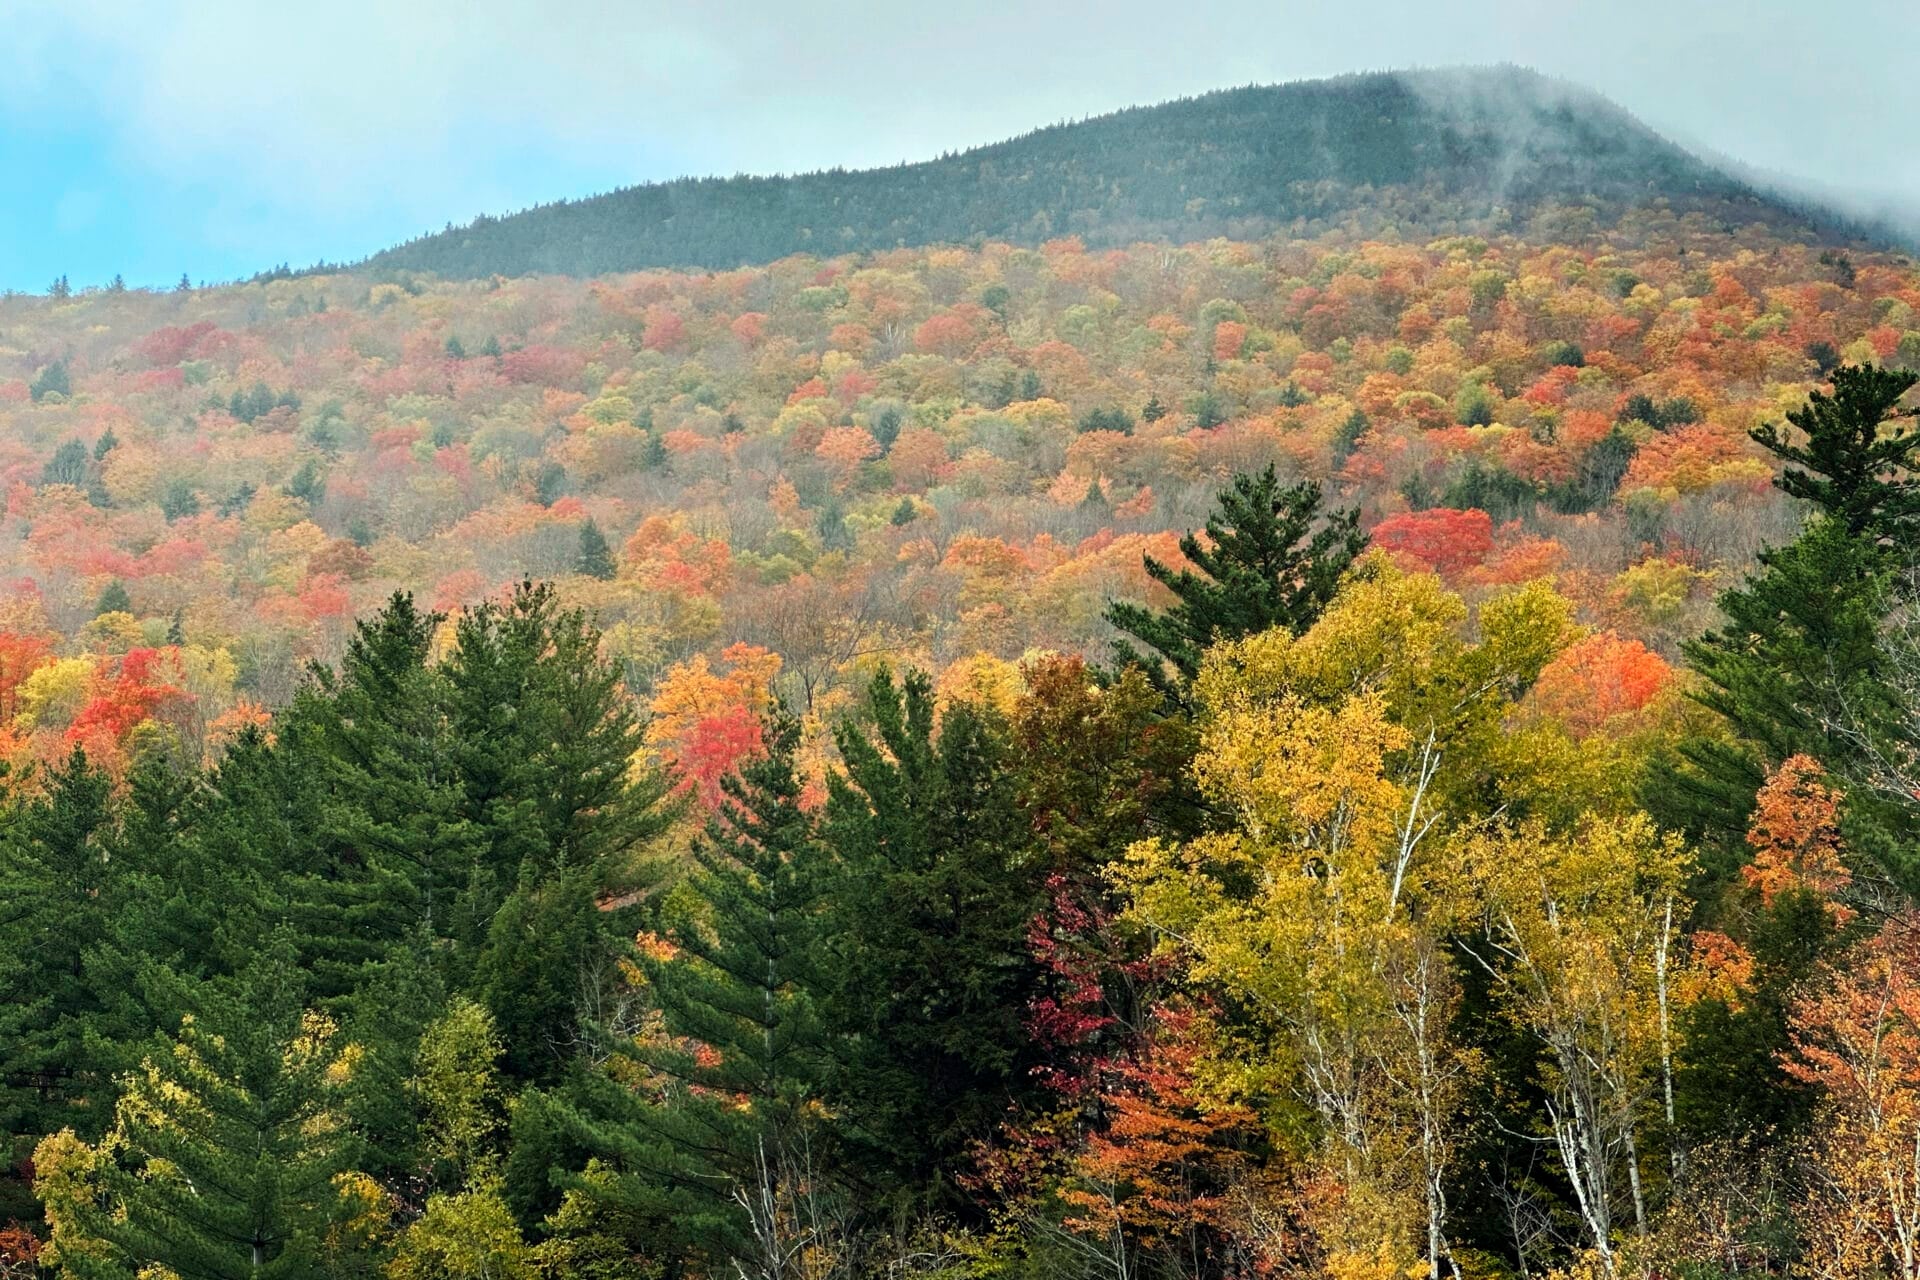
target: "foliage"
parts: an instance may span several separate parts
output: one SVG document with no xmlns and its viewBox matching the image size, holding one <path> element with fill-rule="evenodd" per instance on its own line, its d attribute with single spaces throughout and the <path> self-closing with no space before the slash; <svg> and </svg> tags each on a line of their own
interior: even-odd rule
<svg viewBox="0 0 1920 1280">
<path fill-rule="evenodd" d="M 1144 642 L 1184 682 L 1196 677 L 1201 652 L 1216 642 L 1235 640 L 1279 626 L 1299 632 L 1311 624 L 1331 597 L 1341 577 L 1364 544 L 1354 511 L 1333 512 L 1321 520 L 1319 488 L 1311 483 L 1282 488 L 1272 465 L 1257 476 L 1241 476 L 1219 496 L 1218 514 L 1208 519 L 1205 544 L 1193 533 L 1181 538 L 1180 553 L 1195 569 L 1174 569 L 1148 556 L 1144 562 L 1149 575 L 1173 593 L 1178 602 L 1163 615 L 1129 603 L 1110 604 L 1106 616 L 1116 628 Z M 1123 640 L 1115 648 L 1122 664 L 1141 666 L 1159 681 L 1164 671 Z"/>
</svg>

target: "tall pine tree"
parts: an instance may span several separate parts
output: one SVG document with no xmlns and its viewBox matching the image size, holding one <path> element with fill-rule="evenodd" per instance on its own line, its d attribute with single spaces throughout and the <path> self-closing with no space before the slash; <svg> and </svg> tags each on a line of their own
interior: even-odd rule
<svg viewBox="0 0 1920 1280">
<path fill-rule="evenodd" d="M 87 956 L 101 943 L 120 896 L 121 867 L 109 857 L 113 819 L 110 777 L 76 747 L 65 762 L 48 770 L 42 789 L 14 811 L 0 841 L 0 978 L 9 995 L 0 1008 L 0 1123 L 10 1135 L 41 1135 L 69 1125 L 88 1135 L 97 1132 L 111 1103 L 108 1082 L 96 1068 L 86 1042 L 103 1009 L 87 971 Z"/>
<path fill-rule="evenodd" d="M 397 592 L 373 619 L 360 622 L 338 670 L 317 669 L 278 723 L 282 750 L 291 753 L 294 772 L 315 774 L 318 801 L 313 828 L 304 833 L 300 862 L 286 868 L 308 958 L 326 995 L 352 989 L 358 968 L 378 961 L 421 929 L 438 936 L 452 914 L 454 892 L 470 880 L 483 837 L 465 813 L 443 678 L 426 663 L 439 615 L 418 612 L 410 596 Z"/>
<path fill-rule="evenodd" d="M 578 1114 L 581 1138 L 605 1161 L 609 1175 L 579 1183 L 584 1193 L 616 1196 L 644 1221 L 670 1222 L 687 1249 L 754 1275 L 787 1275 L 781 1261 L 806 1249 L 819 1204 L 835 1195 L 828 1172 L 833 1150 L 817 1098 L 824 1053 L 815 998 L 824 977 L 815 963 L 825 855 L 794 770 L 799 724 L 784 715 L 768 727 L 768 749 L 723 782 L 726 800 L 694 851 L 695 868 L 665 909 L 665 947 L 643 952 L 640 961 L 661 1019 L 660 1033 L 621 1043 L 617 1069 L 593 1080 Z M 655 1087 L 636 1094 L 624 1080 L 636 1066 Z"/>
<path fill-rule="evenodd" d="M 1174 606 L 1163 613 L 1129 602 L 1113 602 L 1106 611 L 1109 623 L 1146 645 L 1151 657 L 1126 640 L 1115 642 L 1119 664 L 1140 666 L 1165 689 L 1168 666 L 1183 685 L 1195 678 L 1204 649 L 1217 641 L 1237 639 L 1281 625 L 1299 634 L 1317 618 L 1366 542 L 1354 510 L 1322 512 L 1322 491 L 1313 481 L 1282 487 L 1271 464 L 1259 475 L 1240 474 L 1218 497 L 1218 509 L 1205 524 L 1206 542 L 1192 532 L 1180 539 L 1180 551 L 1195 569 L 1175 569 L 1146 556 L 1146 572 L 1178 597 Z"/>
<path fill-rule="evenodd" d="M 1795 753 L 1812 755 L 1842 776 L 1884 730 L 1892 699 L 1881 674 L 1879 633 L 1920 506 L 1920 479 L 1914 474 L 1920 439 L 1900 401 L 1917 379 L 1912 373 L 1848 366 L 1833 371 L 1833 394 L 1813 392 L 1806 407 L 1787 415 L 1798 437 L 1768 424 L 1753 431 L 1754 439 L 1787 462 L 1778 487 L 1813 504 L 1811 517 L 1795 542 L 1761 553 L 1759 570 L 1718 600 L 1726 622 L 1685 646 L 1688 661 L 1701 678 L 1695 698 L 1722 717 L 1726 734 L 1687 738 L 1649 780 L 1644 799 L 1657 816 L 1700 840 L 1724 877 L 1744 855 L 1742 842 L 1753 799 L 1768 771 Z M 1851 807 L 1856 845 L 1909 888 L 1920 888 L 1920 867 L 1905 850 L 1908 817 L 1859 793 Z"/>
<path fill-rule="evenodd" d="M 578 551 L 575 563 L 575 572 L 601 580 L 610 580 L 615 576 L 616 566 L 611 550 L 604 535 L 595 521 L 590 518 L 581 525 Z"/>
<path fill-rule="evenodd" d="M 343 1207 L 333 1178 L 351 1169 L 355 1146 L 343 1111 L 335 1104 L 358 1056 L 330 1020 L 308 1011 L 292 938 L 285 932 L 266 942 L 254 963 L 237 978 L 201 984 L 152 974 L 148 980 L 173 986 L 166 998 L 184 1010 L 174 1034 L 159 1043 L 127 1081 L 111 1131 L 98 1147 L 88 1148 L 67 1132 L 45 1139 L 36 1152 L 38 1180 L 63 1268 L 83 1280 L 126 1280 L 157 1267 L 179 1276 L 254 1280 L 321 1275 L 320 1252 L 326 1228 Z"/>
<path fill-rule="evenodd" d="M 1027 928 L 1040 908 L 1045 867 L 1027 853 L 1027 834 L 1020 823 L 1007 732 L 990 712 L 958 702 L 937 717 L 931 681 L 918 671 L 899 681 L 882 671 L 869 686 L 864 709 L 871 733 L 848 721 L 835 734 L 846 772 L 831 777 L 823 835 L 840 860 L 822 962 L 832 977 L 825 1012 L 837 1059 L 828 1089 L 874 1203 L 958 1203 L 952 1180 L 970 1143 L 983 1138 L 1033 1089 L 1034 1048 L 1022 1018 L 1039 988 L 1039 971 L 1027 948 Z"/>
</svg>

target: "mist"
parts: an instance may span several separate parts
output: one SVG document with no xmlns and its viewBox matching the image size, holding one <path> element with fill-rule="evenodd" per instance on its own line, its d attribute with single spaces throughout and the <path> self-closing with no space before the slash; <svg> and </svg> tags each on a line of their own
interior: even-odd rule
<svg viewBox="0 0 1920 1280">
<path fill-rule="evenodd" d="M 784 6 L 572 5 L 557 13 L 524 0 L 267 9 L 227 2 L 7 4 L 8 42 L 0 51 L 0 154 L 21 184 L 0 225 L 0 287 L 41 288 L 52 274 L 153 284 L 244 275 L 277 261 L 349 260 L 452 221 L 684 174 L 764 173 L 896 164 L 1017 135 L 1039 125 L 1220 88 L 1378 69 L 1511 61 L 1598 91 L 1668 136 L 1836 195 L 1851 207 L 1899 212 L 1920 202 L 1920 173 L 1905 122 L 1920 114 L 1920 90 L 1899 63 L 1920 27 L 1910 5 L 1858 5 L 1844 30 L 1807 23 L 1803 8 L 1768 1 L 1739 9 L 1576 0 L 1547 12 L 1508 0 L 1435 7 L 1391 0 L 1336 6 L 1278 6 L 1207 0 L 1185 7 L 1171 32 L 1162 9 L 1131 0 L 1090 10 L 987 3 L 937 9 L 853 2 L 801 17 Z"/>
</svg>

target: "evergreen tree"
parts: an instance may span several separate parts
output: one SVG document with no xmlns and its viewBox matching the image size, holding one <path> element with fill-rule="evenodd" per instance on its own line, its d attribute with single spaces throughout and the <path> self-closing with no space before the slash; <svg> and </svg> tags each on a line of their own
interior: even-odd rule
<svg viewBox="0 0 1920 1280">
<path fill-rule="evenodd" d="M 160 505 L 163 516 L 170 522 L 191 517 L 199 513 L 201 506 L 199 496 L 189 480 L 177 479 L 168 483 L 161 496 Z"/>
<path fill-rule="evenodd" d="M 331 1005 L 347 1040 L 361 1049 L 360 1060 L 337 1103 L 349 1119 L 361 1145 L 359 1168 L 391 1184 L 418 1179 L 434 1136 L 432 1118 L 423 1114 L 412 1086 L 413 1069 L 424 1034 L 446 1013 L 449 1002 L 433 940 L 423 927 L 359 971 L 355 989 Z"/>
<path fill-rule="evenodd" d="M 1210 389 L 1198 394 L 1189 401 L 1188 410 L 1194 415 L 1196 427 L 1202 430 L 1209 430 L 1226 422 L 1231 415 L 1228 405 L 1218 393 Z"/>
<path fill-rule="evenodd" d="M 564 467 L 551 459 L 541 464 L 535 476 L 534 499 L 540 506 L 549 507 L 565 494 L 568 478 Z"/>
<path fill-rule="evenodd" d="M 1594 509 L 1604 506 L 1612 499 L 1625 475 L 1638 448 L 1633 438 L 1616 426 L 1581 455 L 1574 495 L 1579 509 Z"/>
<path fill-rule="evenodd" d="M 322 994 L 333 995 L 353 989 L 359 967 L 374 963 L 421 928 L 438 937 L 448 924 L 455 894 L 471 877 L 483 836 L 466 817 L 442 677 L 425 663 L 440 615 L 419 613 L 409 595 L 397 592 L 377 616 L 359 623 L 338 671 L 316 669 L 280 722 L 281 741 L 295 773 L 312 772 L 317 809 L 297 845 L 301 861 L 286 869 L 306 959 L 315 969 Z"/>
<path fill-rule="evenodd" d="M 103 590 L 95 605 L 94 617 L 109 613 L 131 613 L 133 608 L 130 596 L 123 583 L 116 579 L 108 584 Z"/>
<path fill-rule="evenodd" d="M 1754 962 L 1754 978 L 1736 1000 L 1710 994 L 1685 1010 L 1681 1025 L 1683 1047 L 1675 1079 L 1677 1120 L 1688 1138 L 1695 1140 L 1768 1138 L 1803 1130 L 1813 1116 L 1817 1092 L 1785 1070 L 1791 1058 L 1790 1012 L 1836 940 L 1828 905 L 1817 893 L 1795 888 L 1755 912 L 1749 926 Z"/>
<path fill-rule="evenodd" d="M 96 440 L 92 452 L 95 461 L 103 460 L 119 444 L 118 437 L 109 425 Z"/>
<path fill-rule="evenodd" d="M 1695 698 L 1723 718 L 1728 735 L 1688 737 L 1648 782 L 1644 799 L 1658 817 L 1706 844 L 1723 876 L 1742 859 L 1746 818 L 1767 771 L 1803 751 L 1844 777 L 1887 733 L 1893 697 L 1880 678 L 1879 631 L 1890 600 L 1890 585 L 1920 506 L 1920 482 L 1913 475 L 1920 432 L 1902 425 L 1899 402 L 1916 378 L 1867 366 L 1835 369 L 1832 396 L 1817 392 L 1788 418 L 1807 438 L 1799 444 L 1770 424 L 1754 430 L 1754 438 L 1790 464 L 1776 483 L 1813 504 L 1815 511 L 1795 542 L 1761 553 L 1759 570 L 1719 599 L 1725 623 L 1686 645 L 1686 657 L 1701 679 Z M 1907 851 L 1910 817 L 1857 787 L 1850 803 L 1856 848 L 1909 888 L 1920 888 L 1920 863 Z"/>
<path fill-rule="evenodd" d="M 1042 868 L 1025 858 L 1006 735 L 989 713 L 961 702 L 936 718 L 931 682 L 917 671 L 898 683 L 885 671 L 875 676 L 864 703 L 872 737 L 849 721 L 835 733 L 846 773 L 831 776 L 823 836 L 840 860 L 821 965 L 832 977 L 824 1017 L 838 1060 L 830 1074 L 828 1096 L 857 1154 L 851 1166 L 867 1179 L 869 1203 L 954 1203 L 952 1180 L 971 1142 L 986 1138 L 1015 1102 L 1033 1090 L 1034 1047 L 1022 1017 L 1038 987 L 1038 972 L 1027 950 L 1026 931 L 1040 904 Z"/>
<path fill-rule="evenodd" d="M 494 1013 L 507 1048 L 502 1067 L 508 1077 L 518 1082 L 548 1086 L 561 1078 L 586 1047 L 588 1026 L 598 1012 L 591 995 L 612 990 L 621 947 L 595 895 L 588 870 L 576 868 L 540 877 L 529 862 L 514 890 L 492 915 L 468 988 Z"/>
<path fill-rule="evenodd" d="M 295 473 L 284 488 L 286 495 L 305 501 L 309 506 L 317 505 L 324 496 L 325 490 L 324 474 L 318 459 L 308 458 Z"/>
<path fill-rule="evenodd" d="M 670 457 L 658 432 L 649 429 L 646 433 L 639 464 L 642 470 L 664 472 L 670 469 Z"/>
<path fill-rule="evenodd" d="M 664 776 L 633 771 L 643 734 L 614 667 L 599 658 L 599 638 L 579 610 L 561 610 L 552 587 L 523 584 L 507 604 L 484 604 L 461 617 L 452 651 L 437 673 L 445 682 L 451 740 L 447 756 L 457 781 L 459 814 L 481 843 L 448 924 L 457 966 L 473 957 L 472 989 L 487 1001 L 507 1038 L 507 1071 L 518 1079 L 552 1080 L 579 1045 L 578 1026 L 612 984 L 619 938 L 632 936 L 630 913 L 600 907 L 631 900 L 659 874 L 649 859 L 650 844 L 672 818 Z"/>
<path fill-rule="evenodd" d="M 255 950 L 265 925 L 253 909 L 265 886 L 262 865 L 204 859 L 190 846 L 193 794 L 207 780 L 177 766 L 166 752 L 152 751 L 139 758 L 128 776 L 118 827 L 105 835 L 102 855 L 117 881 L 112 910 L 103 915 L 100 937 L 83 958 L 87 982 L 101 1013 L 85 1029 L 88 1054 L 102 1073 L 120 1074 L 132 1069 L 151 1037 L 172 1023 L 174 1009 L 154 1010 L 143 997 L 143 981 L 152 965 L 166 965 L 202 978 L 233 969 Z M 240 935 L 237 949 L 217 951 L 236 927 Z"/>
<path fill-rule="evenodd" d="M 801 730 L 797 719 L 782 712 L 767 728 L 768 749 L 722 782 L 726 802 L 693 850 L 696 867 L 676 905 L 670 904 L 666 932 L 675 949 L 673 957 L 643 956 L 643 966 L 671 1036 L 717 1050 L 717 1062 L 700 1055 L 673 1054 L 668 1060 L 676 1077 L 707 1093 L 748 1099 L 762 1124 L 785 1127 L 796 1124 L 818 1073 L 821 1044 L 813 998 L 822 980 L 816 965 L 816 937 L 825 863 L 812 816 L 803 808 L 796 762 Z"/>
<path fill-rule="evenodd" d="M 1147 556 L 1146 572 L 1178 596 L 1178 603 L 1162 614 L 1126 601 L 1110 604 L 1106 617 L 1118 630 L 1145 643 L 1155 656 L 1150 659 L 1125 639 L 1115 645 L 1121 665 L 1139 665 L 1166 688 L 1163 661 L 1182 683 L 1197 675 L 1202 651 L 1218 641 L 1236 639 L 1281 625 L 1298 634 L 1317 618 L 1365 543 L 1356 511 L 1321 512 L 1321 489 L 1310 482 L 1282 488 L 1271 465 L 1258 476 L 1241 474 L 1219 496 L 1219 509 L 1206 523 L 1207 544 L 1190 532 L 1180 540 L 1181 553 L 1199 570 L 1174 570 Z"/>
<path fill-rule="evenodd" d="M 562 868 L 586 868 L 596 892 L 625 895 L 652 876 L 643 854 L 672 817 L 666 798 L 668 780 L 656 773 L 636 775 L 633 765 L 644 735 L 617 668 L 599 658 L 599 636 L 579 609 L 562 609 L 551 585 L 523 583 L 506 603 L 487 603 L 465 612 L 456 627 L 454 645 L 436 675 L 445 682 L 451 744 L 448 752 L 458 781 L 463 819 L 484 834 L 487 850 L 481 862 L 506 881 L 530 859 L 540 876 Z"/>
<path fill-rule="evenodd" d="M 109 856 L 113 819 L 111 778 L 76 747 L 65 762 L 49 769 L 39 793 L 8 815 L 10 824 L 0 836 L 0 984 L 11 995 L 0 1007 L 0 1124 L 8 1134 L 44 1134 L 69 1125 L 91 1135 L 103 1123 L 104 1086 L 85 1044 L 102 1008 L 87 974 L 86 958 L 105 936 L 107 922 L 119 903 L 121 868 Z"/>
<path fill-rule="evenodd" d="M 1333 440 L 1330 460 L 1335 471 L 1344 466 L 1368 431 L 1371 424 L 1364 410 L 1357 408 L 1343 421 Z"/>
<path fill-rule="evenodd" d="M 906 418 L 906 408 L 901 404 L 896 402 L 882 405 L 873 416 L 870 427 L 871 433 L 883 452 L 889 452 L 897 440 Z"/>
<path fill-rule="evenodd" d="M 1806 407 L 1786 413 L 1787 421 L 1806 437 L 1801 444 L 1769 422 L 1750 432 L 1756 441 L 1789 464 L 1777 479 L 1778 488 L 1809 502 L 1842 525 L 1850 536 L 1884 539 L 1906 530 L 1920 513 L 1920 480 L 1914 476 L 1915 455 L 1920 449 L 1920 428 L 1910 424 L 1920 415 L 1899 405 L 1906 392 L 1920 379 L 1920 374 L 1865 365 L 1836 368 L 1831 375 L 1833 394 L 1812 391 Z"/>
<path fill-rule="evenodd" d="M 644 953 L 640 959 L 661 1015 L 664 1034 L 616 1046 L 662 1086 L 639 1096 L 612 1073 L 594 1077 L 576 1113 L 579 1134 L 614 1176 L 580 1184 L 587 1193 L 616 1196 L 647 1222 L 669 1222 L 689 1250 L 753 1270 L 755 1257 L 788 1249 L 768 1236 L 803 1231 L 807 1213 L 779 1212 L 784 1225 L 742 1211 L 743 1204 L 789 1206 L 801 1196 L 827 1198 L 829 1144 L 815 1106 L 824 1051 L 813 997 L 824 979 L 814 964 L 824 856 L 795 771 L 799 723 L 784 714 L 768 727 L 769 749 L 723 782 L 727 800 L 694 850 L 695 870 L 667 908 L 666 932 L 673 951 Z"/>
<path fill-rule="evenodd" d="M 590 518 L 580 527 L 579 546 L 575 563 L 575 572 L 604 581 L 613 579 L 616 572 L 615 561 L 606 539 L 595 521 Z"/>
<path fill-rule="evenodd" d="M 324 1231 L 344 1207 L 333 1179 L 352 1168 L 354 1145 L 338 1099 L 357 1057 L 330 1020 L 307 1011 L 293 943 L 283 933 L 266 944 L 253 964 L 235 979 L 207 984 L 152 978 L 170 989 L 163 998 L 184 1010 L 175 1034 L 157 1045 L 126 1085 L 111 1132 L 98 1148 L 85 1148 L 67 1134 L 46 1139 L 36 1153 L 38 1180 L 65 1268 L 83 1280 L 131 1277 L 157 1267 L 179 1276 L 256 1280 L 320 1275 Z"/>
<path fill-rule="evenodd" d="M 854 544 L 853 533 L 846 523 L 844 507 L 830 495 L 820 508 L 816 518 L 816 524 L 822 547 L 830 551 L 851 549 Z"/>
<path fill-rule="evenodd" d="M 61 484 L 82 487 L 86 485 L 90 472 L 88 452 L 84 444 L 78 439 L 71 439 L 62 443 L 43 468 L 41 480 L 43 485 Z"/>
</svg>

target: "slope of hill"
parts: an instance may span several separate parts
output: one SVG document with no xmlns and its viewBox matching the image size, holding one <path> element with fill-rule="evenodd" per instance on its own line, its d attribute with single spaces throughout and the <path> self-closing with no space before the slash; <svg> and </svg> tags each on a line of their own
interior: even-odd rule
<svg viewBox="0 0 1920 1280">
<path fill-rule="evenodd" d="M 1659 199 L 1733 223 L 1761 221 L 1785 230 L 1840 233 L 1838 221 L 1770 198 L 1669 142 L 1599 95 L 1512 67 L 1360 75 L 1226 91 L 1068 124 L 922 163 L 856 172 L 837 170 L 793 176 L 684 179 L 543 206 L 430 235 L 375 255 L 372 265 L 461 277 L 542 273 L 581 275 L 655 267 L 726 268 L 804 252 L 822 255 L 988 239 L 1028 244 L 1071 233 L 1099 246 L 1151 239 L 1249 238 L 1283 229 L 1312 230 L 1357 218 L 1367 230 L 1404 225 L 1435 231 L 1484 228 L 1550 205 L 1586 205 L 1609 223 L 1624 209 Z"/>
<path fill-rule="evenodd" d="M 1792 406 L 1838 358 L 1920 365 L 1920 278 L 1906 259 L 1799 244 L 1752 225 L 1730 235 L 1698 218 L 1647 207 L 1584 237 L 1466 236 L 1409 242 L 1351 236 L 1094 251 L 1072 241 L 788 259 L 744 271 L 454 282 L 347 273 L 171 293 L 91 291 L 68 299 L 0 298 L 0 758 L 58 757 L 79 742 L 98 760 L 124 760 L 144 716 L 174 717 L 191 754 L 217 743 L 222 718 L 286 700 L 307 660 L 336 660 L 358 616 L 398 588 L 454 610 L 525 576 L 551 578 L 599 619 L 636 695 L 650 697 L 678 671 L 719 672 L 747 651 L 795 703 L 818 709 L 858 688 L 873 654 L 947 671 L 1036 649 L 1104 653 L 1106 600 L 1155 598 L 1140 557 L 1178 558 L 1173 533 L 1197 525 L 1230 475 L 1274 463 L 1360 507 L 1375 538 L 1474 591 L 1552 573 L 1589 619 L 1669 652 L 1707 621 L 1713 587 L 1794 524 L 1746 430 Z"/>
</svg>

